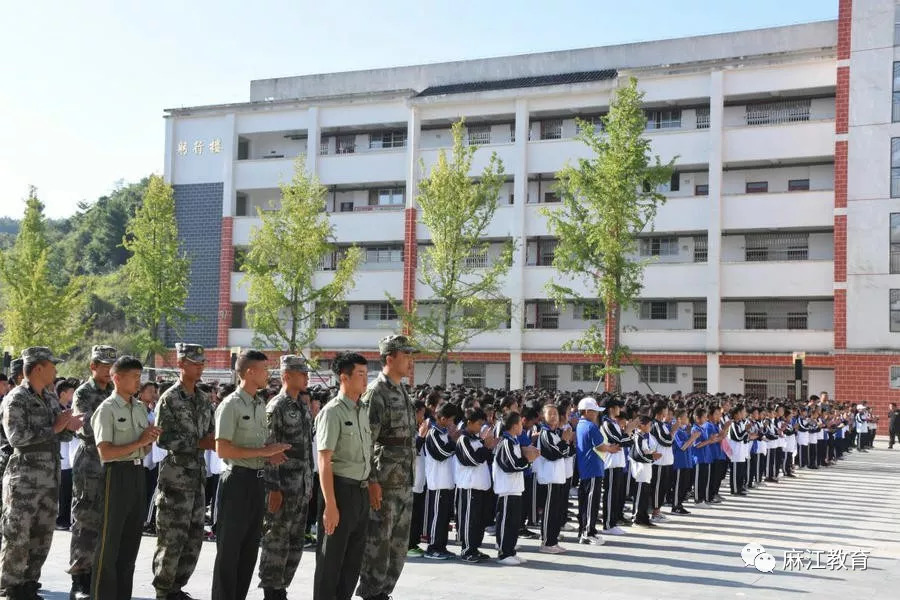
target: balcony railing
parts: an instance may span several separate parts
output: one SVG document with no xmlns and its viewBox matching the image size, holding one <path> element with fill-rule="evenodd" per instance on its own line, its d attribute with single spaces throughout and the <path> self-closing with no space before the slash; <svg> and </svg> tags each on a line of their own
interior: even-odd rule
<svg viewBox="0 0 900 600">
<path fill-rule="evenodd" d="M 809 121 L 811 104 L 809 99 L 795 100 L 774 102 L 746 105 L 745 125 L 763 125 Z"/>
</svg>

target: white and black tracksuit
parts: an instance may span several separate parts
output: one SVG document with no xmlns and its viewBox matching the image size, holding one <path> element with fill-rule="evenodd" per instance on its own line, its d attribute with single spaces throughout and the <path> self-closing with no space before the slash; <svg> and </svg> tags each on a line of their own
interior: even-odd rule
<svg viewBox="0 0 900 600">
<path fill-rule="evenodd" d="M 635 431 L 633 435 L 633 446 L 630 454 L 632 475 L 634 477 L 636 486 L 633 511 L 633 523 L 649 523 L 648 506 L 651 494 L 650 484 L 651 480 L 651 470 L 653 461 L 650 434 L 643 434 L 639 431 Z"/>
<path fill-rule="evenodd" d="M 652 471 L 652 478 L 651 485 L 653 489 L 652 506 L 654 511 L 659 510 L 664 505 L 671 488 L 673 480 L 673 464 L 674 464 L 672 447 L 673 441 L 672 435 L 668 424 L 654 419 L 651 428 L 650 434 L 656 442 L 657 450 L 662 456 L 653 462 Z"/>
<path fill-rule="evenodd" d="M 458 439 L 456 447 L 456 459 L 458 463 L 455 476 L 458 493 L 457 520 L 460 541 L 462 549 L 462 556 L 477 556 L 484 536 L 484 519 L 485 507 L 491 487 L 491 476 L 488 464 L 492 454 L 478 435 L 466 432 Z"/>
<path fill-rule="evenodd" d="M 524 472 L 531 464 L 522 456 L 521 447 L 516 440 L 507 433 L 503 433 L 494 454 L 493 484 L 497 498 L 495 532 L 499 559 L 515 555 L 521 521 L 522 503 L 522 493 L 524 489 Z"/>
<path fill-rule="evenodd" d="M 449 459 L 456 455 L 456 445 L 445 430 L 433 425 L 426 436 L 425 444 L 427 489 L 426 508 L 427 534 L 429 538 L 429 544 L 426 551 L 430 553 L 447 552 L 448 531 L 454 494 L 453 464 Z"/>
<path fill-rule="evenodd" d="M 623 449 L 616 453 L 608 453 L 604 463 L 604 481 L 602 511 L 603 527 L 606 531 L 618 525 L 618 521 L 624 521 L 624 510 L 626 491 L 626 467 L 625 448 L 631 448 L 634 442 L 633 438 L 623 432 L 616 421 L 608 417 L 603 420 L 601 427 L 601 432 L 607 444 L 617 444 Z"/>
<path fill-rule="evenodd" d="M 730 474 L 730 490 L 732 495 L 738 494 L 744 491 L 747 482 L 748 468 L 748 464 L 743 455 L 743 446 L 749 442 L 749 433 L 746 429 L 742 421 L 734 420 L 729 430 L 728 435 L 729 443 L 732 450 Z"/>
<path fill-rule="evenodd" d="M 558 430 L 552 430 L 547 427 L 542 427 L 539 434 L 538 445 L 540 456 L 535 462 L 534 468 L 539 487 L 540 495 L 544 501 L 542 527 L 542 546 L 558 546 L 560 530 L 563 524 L 564 511 L 568 498 L 566 484 L 565 459 L 573 455 L 573 446 L 567 442 L 563 441 Z"/>
</svg>

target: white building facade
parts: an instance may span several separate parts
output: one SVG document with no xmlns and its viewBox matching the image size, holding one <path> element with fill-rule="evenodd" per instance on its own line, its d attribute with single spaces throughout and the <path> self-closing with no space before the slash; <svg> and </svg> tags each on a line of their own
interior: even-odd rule
<svg viewBox="0 0 900 600">
<path fill-rule="evenodd" d="M 174 186 L 181 236 L 193 262 L 189 310 L 200 318 L 188 325 L 185 337 L 213 348 L 213 359 L 227 362 L 228 348 L 254 344 L 243 310 L 248 296 L 235 265 L 258 222 L 257 210 L 279 203 L 279 184 L 289 180 L 298 155 L 329 190 L 327 207 L 339 246 L 357 245 L 366 251 L 345 315 L 334 328 L 320 330 L 316 345 L 324 358 L 344 348 L 373 352 L 379 338 L 400 328 L 386 294 L 409 301 L 427 301 L 431 292 L 417 281 L 417 255 L 430 236 L 417 217 L 416 183 L 451 141 L 450 124 L 465 117 L 468 143 L 476 145 L 473 176 L 497 153 L 508 177 L 487 237 L 496 243 L 512 238 L 518 250 L 504 288 L 512 307 L 509 326 L 477 336 L 454 359 L 449 380 L 493 387 L 533 385 L 566 389 L 593 389 L 588 357 L 559 350 L 598 318 L 576 305 L 560 309 L 547 299 L 546 284 L 560 276 L 551 265 L 555 242 L 540 211 L 557 203 L 553 176 L 569 161 L 586 155 L 587 148 L 577 140 L 575 118 L 593 119 L 607 112 L 614 89 L 633 75 L 643 90 L 653 151 L 665 161 L 677 155 L 676 170 L 652 229 L 640 235 L 640 253 L 654 260 L 646 269 L 639 306 L 621 316 L 621 339 L 631 350 L 637 363 L 622 376 L 622 388 L 663 393 L 696 390 L 782 395 L 793 391 L 792 351 L 805 351 L 804 392 L 869 394 L 877 402 L 900 395 L 891 389 L 891 366 L 900 364 L 900 233 L 900 164 L 899 100 L 899 72 L 894 66 L 894 0 L 842 1 L 840 20 L 728 34 L 473 61 L 254 81 L 248 103 L 169 110 L 166 119 L 165 177 Z M 338 256 L 326 258 L 317 277 L 327 282 Z M 873 359 L 881 362 L 877 376 L 854 373 Z M 424 382 L 433 365 L 418 362 L 414 380 Z"/>
</svg>

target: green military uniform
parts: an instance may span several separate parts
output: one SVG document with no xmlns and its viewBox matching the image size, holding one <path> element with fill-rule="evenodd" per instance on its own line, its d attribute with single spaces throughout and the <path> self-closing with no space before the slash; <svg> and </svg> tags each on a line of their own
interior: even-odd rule
<svg viewBox="0 0 900 600">
<path fill-rule="evenodd" d="M 5 405 L 5 398 L 7 398 L 15 387 L 15 379 L 22 374 L 23 362 L 22 358 L 15 358 L 11 363 L 9 381 L 11 388 L 3 398 L 0 398 L 0 423 L 2 423 Z M 2 480 L 8 461 L 13 452 L 13 449 L 8 440 L 5 433 L 4 428 L 0 424 L 0 482 Z M 2 494 L 0 494 L 0 514 L 2 514 Z M 0 544 L 2 544 L 2 533 L 0 533 Z"/>
<path fill-rule="evenodd" d="M 91 421 L 96 408 L 114 391 L 111 383 L 101 388 L 93 378 L 89 378 L 86 382 L 77 388 L 73 397 L 72 413 L 83 418 L 83 427 L 76 434 L 80 441 L 73 458 L 72 467 L 73 491 L 69 570 L 73 580 L 73 596 L 75 600 L 88 600 L 94 553 L 100 534 L 104 473 L 97 451 Z M 91 354 L 91 363 L 112 364 L 116 359 L 116 349 L 108 346 L 93 346 Z"/>
<path fill-rule="evenodd" d="M 142 461 L 147 452 L 147 447 L 141 447 L 119 458 L 104 461 L 104 491 L 102 499 L 101 536 L 95 551 L 91 595 L 94 600 L 118 600 L 132 597 L 134 568 L 142 534 L 146 497 L 146 479 Z M 91 424 L 97 445 L 108 442 L 114 446 L 127 445 L 137 441 L 149 425 L 147 408 L 137 399 L 126 400 L 115 392 L 110 397 L 103 401 L 93 414 Z"/>
<path fill-rule="evenodd" d="M 371 511 L 368 535 L 359 584 L 355 594 L 364 598 L 386 598 L 391 594 L 404 566 L 408 547 L 413 505 L 412 489 L 414 472 L 416 423 L 414 406 L 403 385 L 397 385 L 382 372 L 368 387 L 361 400 L 368 408 L 374 446 L 372 471 L 369 478 L 371 482 L 379 483 L 382 489 L 381 509 Z M 405 336 L 388 336 L 378 345 L 382 356 L 397 351 L 411 353 L 415 351 Z"/>
<path fill-rule="evenodd" d="M 227 466 L 220 478 L 217 497 L 216 523 L 217 551 L 213 573 L 212 600 L 246 599 L 256 562 L 265 512 L 265 458 L 246 458 L 241 459 L 223 459 Z M 241 387 L 221 402 L 217 409 L 215 433 L 216 440 L 226 440 L 239 447 L 248 448 L 262 448 L 268 436 L 266 405 L 259 396 L 252 397 Z"/>
<path fill-rule="evenodd" d="M 331 459 L 334 482 L 334 495 L 340 517 L 333 534 L 327 534 L 323 523 L 324 497 L 320 492 L 319 500 L 316 568 L 314 578 L 313 598 L 349 600 L 358 581 L 369 522 L 368 478 L 371 469 L 372 441 L 367 407 L 340 394 L 320 410 L 316 418 L 316 438 L 318 451 L 332 451 Z"/>
<path fill-rule="evenodd" d="M 5 397 L 2 426 L 13 452 L 9 459 L 3 479 L 3 513 L 0 522 L 4 540 L 0 555 L 0 595 L 7 597 L 34 597 L 40 587 L 39 580 L 42 567 L 49 553 L 57 515 L 60 471 L 60 441 L 71 440 L 71 432 L 65 430 L 58 434 L 54 432 L 54 424 L 60 412 L 59 404 L 40 390 L 34 390 L 26 380 Z M 44 361 L 59 362 L 46 347 L 32 347 L 23 351 L 22 356 L 25 365 L 36 364 Z"/>
<path fill-rule="evenodd" d="M 281 509 L 273 514 L 267 514 L 264 523 L 259 572 L 260 587 L 280 593 L 289 587 L 302 556 L 308 507 L 313 485 L 312 418 L 307 403 L 303 398 L 305 390 L 296 398 L 291 398 L 283 388 L 280 393 L 270 400 L 266 408 L 269 434 L 267 443 L 286 443 L 292 446 L 286 453 L 289 460 L 278 466 L 266 465 L 266 484 L 269 491 L 281 491 L 283 499 Z M 281 357 L 281 371 L 309 372 L 306 362 L 301 356 L 285 355 Z"/>
<path fill-rule="evenodd" d="M 206 500 L 205 496 L 206 468 L 203 449 L 198 448 L 199 441 L 214 432 L 214 409 L 207 395 L 196 388 L 190 394 L 179 380 L 161 396 L 156 409 L 156 425 L 163 430 L 156 444 L 169 452 L 160 463 L 156 499 L 157 546 L 153 558 L 153 582 L 158 599 L 177 598 L 195 570 L 203 543 Z M 198 363 L 205 362 L 204 348 L 199 345 L 178 343 L 175 348 L 178 358 Z"/>
</svg>

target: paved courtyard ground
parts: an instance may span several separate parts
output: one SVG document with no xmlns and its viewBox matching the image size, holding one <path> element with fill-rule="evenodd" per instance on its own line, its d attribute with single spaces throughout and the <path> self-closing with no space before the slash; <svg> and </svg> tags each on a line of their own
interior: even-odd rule
<svg viewBox="0 0 900 600">
<path fill-rule="evenodd" d="M 880 439 L 875 450 L 862 454 L 855 453 L 832 468 L 802 472 L 802 477 L 752 491 L 749 497 L 727 498 L 724 504 L 694 511 L 692 515 L 671 519 L 652 530 L 629 530 L 626 536 L 611 538 L 601 547 L 575 545 L 570 532 L 562 543 L 571 550 L 563 555 L 553 556 L 537 553 L 537 541 L 522 540 L 521 555 L 530 561 L 521 567 L 501 567 L 492 563 L 469 565 L 457 562 L 437 563 L 419 559 L 408 562 L 393 597 L 398 600 L 452 598 L 491 599 L 528 598 L 532 600 L 594 598 L 676 598 L 680 600 L 704 598 L 806 598 L 813 599 L 900 598 L 900 450 L 888 451 Z M 63 570 L 68 560 L 69 533 L 57 532 L 44 573 L 44 596 L 53 600 L 67 599 L 70 580 Z M 153 598 L 151 563 L 155 539 L 144 536 L 135 581 L 135 598 Z M 208 598 L 216 545 L 205 542 L 198 569 L 186 591 L 198 598 Z M 751 541 L 762 545 L 776 560 L 775 570 L 769 574 L 744 565 L 740 550 Z M 295 599 L 310 598 L 315 555 L 305 554 L 288 596 Z M 785 570 L 785 551 L 824 551 L 804 555 L 796 569 Z M 859 558 L 867 553 L 865 564 L 852 565 L 850 555 L 856 551 Z M 496 554 L 491 537 L 483 550 Z M 261 590 L 253 588 L 250 598 L 262 598 Z M 845 552 L 833 553 L 829 569 L 829 548 Z"/>
</svg>

